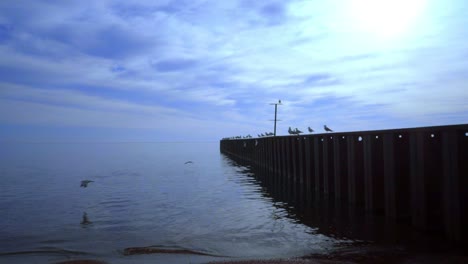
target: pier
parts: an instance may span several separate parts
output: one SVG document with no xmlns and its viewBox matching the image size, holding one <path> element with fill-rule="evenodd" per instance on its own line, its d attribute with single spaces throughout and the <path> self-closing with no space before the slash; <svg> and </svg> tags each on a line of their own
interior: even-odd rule
<svg viewBox="0 0 468 264">
<path fill-rule="evenodd" d="M 356 208 L 356 212 L 382 216 L 390 223 L 404 223 L 424 232 L 438 235 L 456 243 L 466 243 L 468 235 L 468 124 L 457 125 L 369 131 L 345 132 L 252 138 L 226 139 L 220 140 L 220 151 L 229 157 L 246 162 L 262 172 L 263 182 L 277 193 L 301 202 L 326 207 L 329 203 L 341 207 Z"/>
</svg>

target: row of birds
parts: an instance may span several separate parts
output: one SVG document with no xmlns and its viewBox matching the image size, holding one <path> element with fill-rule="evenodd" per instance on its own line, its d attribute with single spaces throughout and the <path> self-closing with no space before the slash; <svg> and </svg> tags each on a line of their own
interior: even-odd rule
<svg viewBox="0 0 468 264">
<path fill-rule="evenodd" d="M 298 135 L 304 132 L 301 131 L 297 128 L 296 127 L 293 131 L 290 126 L 288 130 L 288 132 L 289 134 L 294 135 Z M 324 130 L 327 132 L 333 132 L 332 128 L 331 130 L 327 125 L 324 125 Z M 314 129 L 313 129 L 309 127 L 307 128 L 309 133 L 313 133 L 314 131 Z"/>
<path fill-rule="evenodd" d="M 288 129 L 288 133 L 291 135 L 299 135 L 304 132 L 295 127 L 294 131 L 290 126 Z M 224 139 L 235 139 L 252 138 L 252 136 L 250 134 L 246 136 L 238 136 L 223 138 Z M 274 136 L 274 133 L 272 132 L 264 132 L 266 133 L 257 134 L 258 137 L 263 137 Z M 327 125 L 323 125 L 325 126 L 323 127 L 326 132 L 333 132 L 332 128 L 331 130 Z M 307 129 L 309 133 L 311 133 L 315 132 L 315 130 L 309 127 Z"/>
</svg>

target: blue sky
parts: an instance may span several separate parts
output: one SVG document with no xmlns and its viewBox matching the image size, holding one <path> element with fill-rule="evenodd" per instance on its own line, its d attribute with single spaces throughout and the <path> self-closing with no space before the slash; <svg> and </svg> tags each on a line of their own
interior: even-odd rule
<svg viewBox="0 0 468 264">
<path fill-rule="evenodd" d="M 349 131 L 468 123 L 468 2 L 463 0 L 380 0 L 293 0 L 289 1 L 209 0 L 64 1 L 44 0 L 27 1 L 1 0 L 0 5 L 0 141 L 203 141 L 238 135 L 255 135 L 273 130 L 274 107 L 269 104 L 282 100 L 283 105 L 278 107 L 278 134 L 286 134 L 289 126 L 304 130 L 309 126 L 321 132 L 324 123 L 337 131 Z"/>
</svg>

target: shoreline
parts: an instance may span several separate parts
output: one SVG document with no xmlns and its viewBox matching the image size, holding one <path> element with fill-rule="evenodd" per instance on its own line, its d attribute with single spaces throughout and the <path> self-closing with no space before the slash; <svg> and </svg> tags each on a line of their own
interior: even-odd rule
<svg viewBox="0 0 468 264">
<path fill-rule="evenodd" d="M 265 264 L 269 263 L 274 264 L 362 264 L 371 264 L 375 263 L 394 264 L 400 263 L 415 264 L 430 263 L 428 264 L 444 263 L 457 264 L 468 263 L 468 254 L 456 248 L 453 252 L 444 250 L 439 251 L 410 251 L 399 248 L 393 250 L 374 248 L 355 248 L 342 250 L 328 254 L 313 254 L 299 257 L 287 258 L 257 259 L 235 259 L 210 260 L 199 263 L 218 264 Z M 94 259 L 77 259 L 58 262 L 54 264 L 110 264 L 113 262 L 108 262 L 104 260 Z M 144 254 L 147 255 L 169 255 L 175 256 L 169 253 L 154 253 Z M 180 252 L 174 255 L 194 255 L 193 254 Z M 139 263 L 134 260 L 128 259 L 128 263 Z M 146 258 L 142 263 L 148 263 Z M 156 258 L 154 263 L 157 263 Z"/>
</svg>

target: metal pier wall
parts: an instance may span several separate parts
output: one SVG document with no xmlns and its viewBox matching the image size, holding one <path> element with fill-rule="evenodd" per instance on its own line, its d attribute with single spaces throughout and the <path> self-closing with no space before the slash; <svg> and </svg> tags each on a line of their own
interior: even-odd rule
<svg viewBox="0 0 468 264">
<path fill-rule="evenodd" d="M 226 139 L 220 141 L 220 149 L 223 154 L 248 162 L 264 172 L 264 181 L 270 186 L 286 196 L 309 203 L 328 203 L 332 201 L 341 205 L 364 208 L 369 213 L 383 215 L 394 222 L 405 222 L 420 230 L 442 235 L 452 241 L 467 242 L 468 232 L 468 124 L 458 125 L 387 130 L 270 137 L 243 139 Z"/>
</svg>

